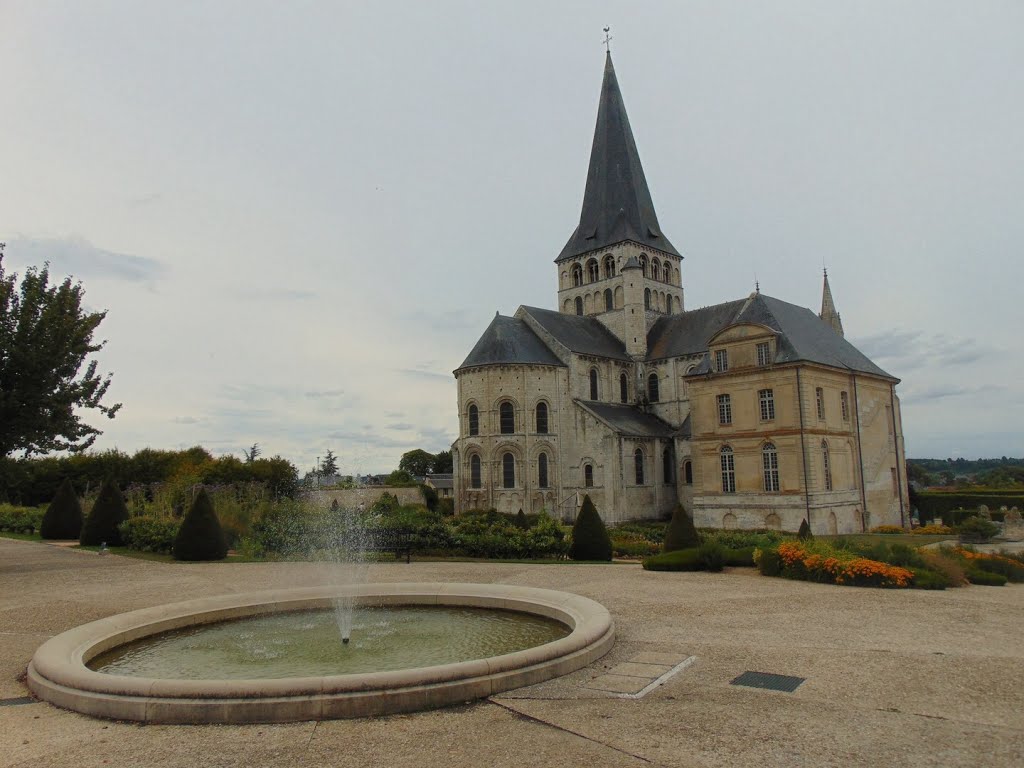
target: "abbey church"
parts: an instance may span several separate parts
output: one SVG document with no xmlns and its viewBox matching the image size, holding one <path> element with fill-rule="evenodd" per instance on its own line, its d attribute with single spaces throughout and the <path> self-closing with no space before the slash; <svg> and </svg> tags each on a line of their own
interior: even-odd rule
<svg viewBox="0 0 1024 768">
<path fill-rule="evenodd" d="M 541 512 L 570 521 L 587 493 L 607 523 L 666 516 L 681 502 L 699 527 L 796 529 L 805 518 L 814 533 L 852 533 L 883 524 L 905 525 L 909 509 L 899 401 L 895 393 L 896 380 L 846 341 L 826 275 L 820 313 L 756 292 L 737 300 L 694 310 L 686 310 L 679 251 L 662 231 L 646 181 L 611 59 L 608 53 L 580 221 L 556 259 L 557 311 L 521 306 L 511 318 L 497 314 L 458 369 L 459 436 L 453 444 L 455 511 L 496 508 L 499 512 Z"/>
</svg>

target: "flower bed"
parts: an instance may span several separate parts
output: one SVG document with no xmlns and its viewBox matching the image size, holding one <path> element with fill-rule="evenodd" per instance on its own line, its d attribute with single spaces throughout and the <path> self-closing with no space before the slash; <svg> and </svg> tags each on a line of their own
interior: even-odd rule
<svg viewBox="0 0 1024 768">
<path fill-rule="evenodd" d="M 790 578 L 842 585 L 893 588 L 905 588 L 911 585 L 915 574 L 909 569 L 869 559 L 816 542 L 813 547 L 821 551 L 811 551 L 810 545 L 796 541 L 785 541 L 776 548 L 781 565 L 781 575 Z"/>
</svg>

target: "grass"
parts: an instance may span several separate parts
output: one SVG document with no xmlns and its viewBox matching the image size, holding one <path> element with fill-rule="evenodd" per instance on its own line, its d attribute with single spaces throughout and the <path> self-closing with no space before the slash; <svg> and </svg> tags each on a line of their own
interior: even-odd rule
<svg viewBox="0 0 1024 768">
<path fill-rule="evenodd" d="M 905 544 L 916 548 L 926 545 L 944 541 L 956 540 L 956 534 L 944 535 L 884 534 L 841 534 L 843 535 L 829 536 L 822 535 L 815 537 L 827 540 L 845 540 L 850 541 L 858 545 L 874 545 L 879 543 L 890 544 Z"/>
<path fill-rule="evenodd" d="M 29 534 L 29 533 L 5 531 L 0 531 L 0 538 L 5 538 L 26 541 L 36 541 L 41 542 L 42 540 L 40 534 L 36 532 Z"/>
</svg>

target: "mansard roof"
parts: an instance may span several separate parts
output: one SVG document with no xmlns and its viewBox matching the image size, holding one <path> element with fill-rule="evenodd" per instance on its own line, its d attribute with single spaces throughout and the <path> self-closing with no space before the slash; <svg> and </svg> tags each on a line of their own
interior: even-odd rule
<svg viewBox="0 0 1024 768">
<path fill-rule="evenodd" d="M 476 366 L 510 364 L 533 364 L 559 366 L 564 365 L 539 337 L 521 319 L 496 315 L 470 353 L 457 370 Z"/>
<path fill-rule="evenodd" d="M 591 316 L 580 316 L 539 308 L 524 306 L 519 310 L 528 314 L 532 318 L 559 343 L 574 353 L 627 361 L 631 360 L 622 341 L 598 320 Z"/>
<path fill-rule="evenodd" d="M 632 132 L 609 52 L 607 56 L 585 192 L 579 224 L 555 261 L 562 260 L 628 240 L 678 256 L 678 252 L 668 239 L 662 234 Z"/>
<path fill-rule="evenodd" d="M 578 405 L 589 412 L 616 432 L 624 436 L 647 438 L 670 438 L 677 432 L 672 426 L 654 414 L 645 412 L 634 406 L 577 400 Z"/>
<path fill-rule="evenodd" d="M 753 293 L 748 299 L 729 302 L 659 319 L 648 333 L 649 360 L 691 355 L 706 352 L 710 341 L 718 333 L 732 325 L 749 323 L 765 326 L 776 332 L 777 338 L 775 363 L 810 362 L 894 379 L 836 332 L 811 310 L 759 293 Z M 709 359 L 705 358 L 694 373 L 704 373 L 710 369 Z"/>
</svg>

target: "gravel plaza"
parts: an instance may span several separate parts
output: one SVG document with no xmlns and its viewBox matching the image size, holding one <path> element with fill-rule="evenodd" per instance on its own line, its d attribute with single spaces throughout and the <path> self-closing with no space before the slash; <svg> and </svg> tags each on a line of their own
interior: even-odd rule
<svg viewBox="0 0 1024 768">
<path fill-rule="evenodd" d="M 539 565 L 469 562 L 382 563 L 371 566 L 370 580 L 496 583 L 563 590 L 596 600 L 611 611 L 618 635 L 611 653 L 586 668 L 557 679 L 446 709 L 370 719 L 239 726 L 137 725 L 94 719 L 28 700 L 22 676 L 36 648 L 49 637 L 90 621 L 130 610 L 192 598 L 325 583 L 324 566 L 310 563 L 173 564 L 97 554 L 38 543 L 0 539 L 0 766 L 363 766 L 381 764 L 667 766 L 1015 766 L 1024 763 L 1024 590 L 1019 586 L 967 588 L 939 591 L 846 588 L 760 577 L 753 569 L 731 569 L 722 574 L 645 572 L 637 564 Z M 745 671 L 803 678 L 792 693 L 732 684 Z"/>
</svg>

